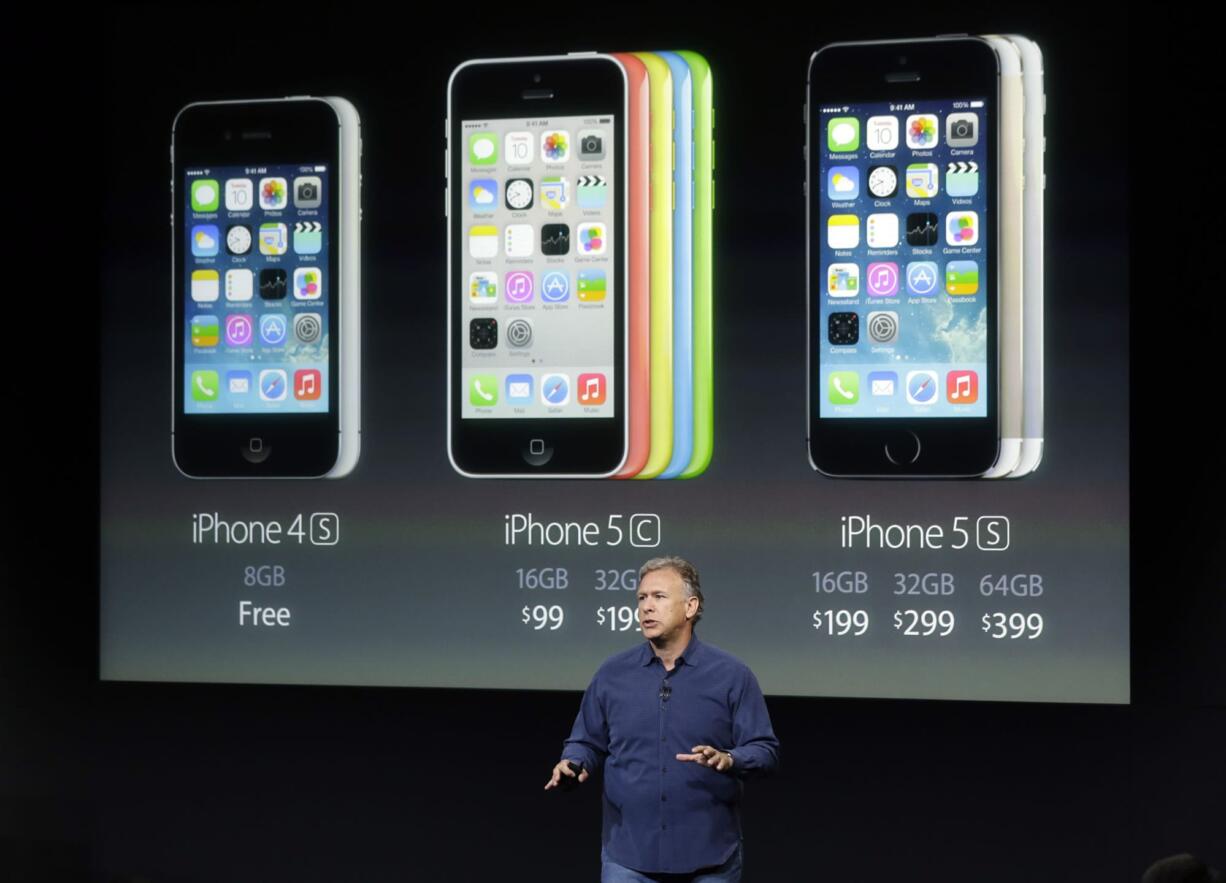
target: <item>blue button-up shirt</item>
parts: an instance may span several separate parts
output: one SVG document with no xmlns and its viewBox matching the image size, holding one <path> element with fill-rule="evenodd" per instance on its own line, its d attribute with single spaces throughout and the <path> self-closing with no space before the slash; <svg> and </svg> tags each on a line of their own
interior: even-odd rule
<svg viewBox="0 0 1226 883">
<path fill-rule="evenodd" d="M 594 772 L 604 763 L 603 842 L 607 857 L 619 864 L 646 873 L 686 873 L 724 863 L 737 848 L 741 835 L 739 809 L 743 778 L 751 773 L 772 771 L 778 764 L 778 745 L 760 688 L 749 667 L 734 657 L 693 637 L 671 672 L 667 672 L 647 642 L 611 657 L 600 667 L 585 693 L 570 737 L 561 756 Z M 677 761 L 677 753 L 690 753 L 695 745 L 709 745 L 733 754 L 734 767 L 723 773 L 696 762 Z"/>
</svg>

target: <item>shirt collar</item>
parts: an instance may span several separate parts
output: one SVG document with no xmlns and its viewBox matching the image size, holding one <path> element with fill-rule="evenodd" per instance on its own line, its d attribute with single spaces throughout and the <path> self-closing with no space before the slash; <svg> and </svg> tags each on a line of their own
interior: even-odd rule
<svg viewBox="0 0 1226 883">
<path fill-rule="evenodd" d="M 690 640 L 684 652 L 677 659 L 690 666 L 694 665 L 702 658 L 702 645 L 696 634 L 692 632 Z M 639 663 L 643 666 L 649 665 L 657 658 L 649 641 L 644 640 Z"/>
</svg>

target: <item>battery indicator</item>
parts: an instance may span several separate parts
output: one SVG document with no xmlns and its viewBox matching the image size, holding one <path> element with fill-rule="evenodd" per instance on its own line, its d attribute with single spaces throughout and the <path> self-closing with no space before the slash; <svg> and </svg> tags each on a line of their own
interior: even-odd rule
<svg viewBox="0 0 1226 883">
<path fill-rule="evenodd" d="M 985 102 L 981 100 L 970 101 L 970 108 L 982 108 L 985 106 Z"/>
<path fill-rule="evenodd" d="M 321 172 L 321 173 L 326 171 L 326 166 L 318 165 L 314 167 L 314 172 Z"/>
</svg>

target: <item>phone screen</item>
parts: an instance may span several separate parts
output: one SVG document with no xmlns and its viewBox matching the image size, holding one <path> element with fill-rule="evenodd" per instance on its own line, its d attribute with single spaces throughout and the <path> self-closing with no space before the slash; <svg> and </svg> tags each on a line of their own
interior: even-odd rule
<svg viewBox="0 0 1226 883">
<path fill-rule="evenodd" d="M 821 367 L 820 416 L 826 418 L 900 418 L 982 417 L 988 414 L 987 396 L 996 382 L 988 361 L 990 264 L 987 194 L 990 188 L 985 101 L 981 96 L 941 100 L 820 106 L 813 148 L 820 150 L 817 180 L 820 196 L 814 235 L 820 256 L 820 339 L 814 342 Z"/>
<path fill-rule="evenodd" d="M 463 121 L 461 151 L 462 271 L 461 414 L 464 419 L 551 418 L 608 418 L 616 416 L 615 341 L 617 266 L 612 236 L 617 182 L 613 116 L 556 116 L 552 117 Z"/>
<path fill-rule="evenodd" d="M 328 413 L 329 407 L 329 313 L 330 307 L 328 167 L 322 163 L 187 168 L 181 181 L 186 241 L 184 252 L 183 409 L 188 415 Z"/>
</svg>

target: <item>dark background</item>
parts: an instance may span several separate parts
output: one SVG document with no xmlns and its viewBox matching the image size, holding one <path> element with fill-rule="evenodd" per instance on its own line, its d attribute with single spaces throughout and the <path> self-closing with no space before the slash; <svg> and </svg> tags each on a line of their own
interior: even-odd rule
<svg viewBox="0 0 1226 883">
<path fill-rule="evenodd" d="M 1156 163 L 1181 175 L 1169 140 L 1191 135 L 1212 94 L 1197 67 L 1206 47 L 1195 22 L 1156 25 L 1167 13 L 1142 8 L 1129 31 L 1117 12 L 998 8 L 989 16 L 911 7 L 892 11 L 876 7 L 763 18 L 642 18 L 620 8 L 598 45 L 710 45 L 746 42 L 744 53 L 723 53 L 746 71 L 774 69 L 785 96 L 731 96 L 739 77 L 724 73 L 726 101 L 779 101 L 785 136 L 803 98 L 803 63 L 810 49 L 832 37 L 1013 29 L 1036 37 L 1047 52 L 1086 66 L 1063 72 L 1083 85 L 1078 113 L 1092 114 L 1102 78 L 1081 75 L 1108 65 L 1117 86 L 1130 92 L 1112 149 L 1130 152 L 1133 292 L 1131 398 L 1133 706 L 1123 707 L 900 701 L 771 699 L 770 709 L 785 752 L 781 775 L 746 789 L 747 880 L 1136 880 L 1151 860 L 1186 849 L 1226 867 L 1226 608 L 1215 547 L 1223 528 L 1211 460 L 1201 466 L 1212 416 L 1191 380 L 1209 369 L 1208 345 L 1176 355 L 1158 320 L 1175 316 L 1184 328 L 1207 285 L 1193 257 L 1213 255 L 1210 228 L 1168 182 L 1151 191 Z M 4 483 L 5 537 L 0 618 L 0 877 L 19 880 L 582 880 L 598 874 L 599 802 L 594 790 L 561 797 L 540 791 L 574 711 L 577 694 L 556 693 L 114 684 L 97 683 L 97 407 L 89 403 L 100 345 L 94 267 L 71 272 L 64 240 L 52 234 L 10 253 L 11 263 L 39 267 L 35 286 L 13 293 L 12 333 L 37 354 L 54 345 L 58 363 L 24 375 L 11 365 L 13 468 Z M 371 54 L 438 55 L 440 69 L 491 44 L 516 54 L 581 47 L 559 39 L 547 12 L 514 18 L 455 11 L 456 24 L 380 20 L 371 12 L 243 9 L 232 28 L 139 8 L 14 32 L 20 51 L 4 59 L 15 94 L 11 118 L 27 120 L 29 181 L 9 170 L 14 201 L 26 185 L 49 233 L 74 204 L 94 207 L 88 226 L 104 251 L 167 228 L 136 213 L 102 216 L 86 185 L 107 173 L 97 128 L 147 105 L 151 129 L 165 129 L 167 98 L 156 93 L 168 43 L 189 51 L 194 28 L 252 43 L 251 82 L 298 64 L 303 91 L 317 91 L 302 42 L 288 39 L 276 64 L 260 60 L 261 39 L 273 21 L 314 34 L 320 50 Z M 431 30 L 464 27 L 475 36 L 471 53 L 431 48 Z M 1157 232 L 1178 206 L 1187 220 L 1177 254 Z M 146 92 L 108 89 L 107 71 L 142 71 Z M 441 107 L 404 107 L 430 121 L 422 137 L 432 138 Z M 58 65 L 59 85 L 43 76 Z"/>
</svg>

